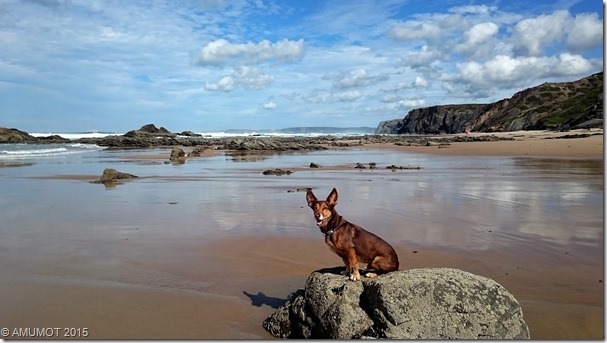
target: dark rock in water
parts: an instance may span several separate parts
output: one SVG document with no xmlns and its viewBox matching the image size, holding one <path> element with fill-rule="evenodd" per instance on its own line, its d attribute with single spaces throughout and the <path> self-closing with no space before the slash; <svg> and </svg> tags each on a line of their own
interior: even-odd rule
<svg viewBox="0 0 607 343">
<path fill-rule="evenodd" d="M 277 175 L 275 176 L 289 175 L 293 173 L 292 171 L 280 169 L 281 168 L 278 168 L 274 170 L 267 170 L 262 173 L 264 175 Z"/>
<path fill-rule="evenodd" d="M 138 178 L 138 176 L 126 173 L 120 172 L 112 168 L 108 168 L 103 171 L 103 173 L 99 180 L 92 181 L 92 183 L 111 184 L 119 183 L 125 180 L 131 179 Z"/>
<path fill-rule="evenodd" d="M 444 268 L 428 268 L 394 272 L 354 283 L 338 273 L 344 268 L 331 268 L 313 272 L 306 281 L 305 288 L 294 292 L 285 304 L 263 322 L 263 327 L 276 337 L 287 338 L 347 339 L 354 338 L 435 339 L 529 339 L 529 332 L 519 303 L 507 290 L 493 280 L 456 269 Z"/>
<path fill-rule="evenodd" d="M 203 154 L 206 149 L 207 148 L 203 147 L 197 146 L 199 147 L 196 147 L 191 151 L 189 155 L 193 157 L 199 157 Z"/>
<path fill-rule="evenodd" d="M 358 169 L 366 169 L 366 167 L 361 163 L 356 163 L 355 167 L 353 168 Z"/>
<path fill-rule="evenodd" d="M 310 163 L 309 167 L 312 168 L 320 168 L 320 165 L 316 163 L 312 162 L 313 163 Z"/>
<path fill-rule="evenodd" d="M 41 143 L 65 143 L 70 142 L 70 140 L 66 138 L 64 138 L 58 135 L 49 135 L 51 136 L 37 137 L 38 142 Z"/>
<path fill-rule="evenodd" d="M 191 131 L 184 131 L 180 133 L 181 136 L 192 137 L 202 137 L 202 135 L 201 134 L 197 134 Z"/>
<path fill-rule="evenodd" d="M 4 128 L 0 127 L 0 142 L 4 143 L 23 142 L 34 141 L 37 139 L 33 136 L 32 136 L 26 132 L 17 129 L 11 128 Z"/>
<path fill-rule="evenodd" d="M 173 147 L 170 156 L 169 160 L 172 162 L 177 163 L 185 163 L 186 157 L 184 150 L 179 147 Z"/>
<path fill-rule="evenodd" d="M 177 136 L 163 127 L 158 128 L 153 124 L 148 124 L 143 126 L 139 129 L 130 131 L 123 135 L 126 137 L 153 136 L 158 136 L 162 137 L 163 136 L 172 137 Z"/>
<path fill-rule="evenodd" d="M 391 166 L 387 166 L 386 169 L 390 169 L 394 171 L 395 170 L 420 170 L 421 168 L 422 167 L 403 166 L 389 165 Z"/>
</svg>

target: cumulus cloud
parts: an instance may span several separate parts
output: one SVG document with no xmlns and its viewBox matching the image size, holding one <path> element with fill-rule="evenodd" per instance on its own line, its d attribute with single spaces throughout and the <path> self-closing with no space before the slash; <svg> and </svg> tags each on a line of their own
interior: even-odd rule
<svg viewBox="0 0 607 343">
<path fill-rule="evenodd" d="M 573 20 L 567 35 L 566 43 L 568 47 L 577 52 L 592 48 L 601 44 L 603 40 L 603 23 L 596 13 L 590 14 L 578 14 Z"/>
<path fill-rule="evenodd" d="M 206 82 L 204 88 L 205 90 L 210 91 L 216 91 L 229 92 L 235 89 L 235 83 L 234 79 L 230 76 L 226 76 L 216 83 L 212 83 Z"/>
<path fill-rule="evenodd" d="M 429 49 L 428 45 L 424 45 L 416 52 L 412 52 L 410 53 L 402 59 L 402 65 L 407 67 L 416 68 L 429 67 L 434 63 L 443 59 L 447 54 L 438 49 Z"/>
<path fill-rule="evenodd" d="M 378 83 L 389 79 L 389 75 L 385 74 L 372 75 L 368 74 L 366 70 L 362 68 L 358 68 L 349 72 L 348 74 L 341 72 L 330 73 L 323 76 L 323 79 L 328 80 L 333 80 L 333 87 L 343 89 L 358 87 L 362 87 Z"/>
<path fill-rule="evenodd" d="M 300 60 L 304 53 L 304 40 L 292 41 L 283 39 L 275 43 L 265 40 L 258 43 L 235 44 L 231 43 L 224 39 L 219 39 L 209 43 L 202 48 L 195 61 L 196 65 L 214 65 L 218 66 L 223 65 L 232 60 L 238 60 L 253 64 L 276 60 L 287 62 L 292 62 Z"/>
<path fill-rule="evenodd" d="M 428 82 L 425 78 L 420 76 L 416 76 L 414 80 L 410 82 L 400 82 L 396 84 L 381 89 L 381 91 L 388 92 L 396 92 L 400 90 L 403 90 L 417 88 L 425 88 L 429 87 L 429 83 Z M 391 102 L 389 101 L 383 101 L 386 102 Z"/>
<path fill-rule="evenodd" d="M 459 83 L 469 84 L 472 87 L 482 88 L 499 84 L 503 86 L 512 86 L 526 80 L 540 79 L 540 78 L 571 75 L 577 75 L 586 73 L 590 73 L 593 69 L 593 64 L 582 56 L 568 53 L 563 53 L 558 56 L 550 57 L 537 57 L 533 56 L 517 57 L 499 55 L 492 59 L 483 63 L 475 62 L 465 62 L 457 64 L 458 73 L 449 80 Z"/>
<path fill-rule="evenodd" d="M 432 23 L 426 22 L 409 22 L 396 25 L 388 31 L 387 36 L 398 41 L 436 40 L 441 36 L 442 31 L 440 27 Z"/>
<path fill-rule="evenodd" d="M 591 49 L 601 44 L 603 37 L 603 24 L 596 13 L 588 14 L 579 14 L 575 17 L 571 16 L 570 12 L 565 10 L 560 10 L 548 15 L 542 15 L 534 18 L 530 18 L 522 20 L 515 25 L 511 39 L 513 45 L 522 53 L 528 53 L 529 55 L 538 56 L 544 53 L 545 48 L 557 43 L 563 43 L 574 52 L 580 52 L 586 49 Z"/>
<path fill-rule="evenodd" d="M 271 110 L 276 109 L 277 105 L 277 104 L 271 101 L 262 105 L 262 108 L 266 110 Z"/>
<path fill-rule="evenodd" d="M 358 91 L 347 91 L 337 94 L 335 97 L 336 100 L 343 102 L 351 102 L 357 100 L 363 96 L 363 94 Z"/>
<path fill-rule="evenodd" d="M 565 26 L 569 16 L 568 11 L 557 11 L 549 15 L 543 15 L 533 18 L 525 19 L 518 22 L 513 29 L 512 42 L 521 48 L 525 49 L 527 53 L 533 56 L 537 56 L 541 54 L 544 46 L 552 43 L 559 39 L 563 36 Z"/>
<path fill-rule="evenodd" d="M 241 66 L 233 71 L 231 75 L 224 77 L 217 83 L 212 83 L 206 82 L 204 88 L 206 91 L 216 91 L 229 92 L 234 90 L 239 87 L 250 90 L 259 90 L 267 88 L 274 80 L 274 77 L 269 75 L 260 73 L 258 69 L 246 66 Z"/>
</svg>

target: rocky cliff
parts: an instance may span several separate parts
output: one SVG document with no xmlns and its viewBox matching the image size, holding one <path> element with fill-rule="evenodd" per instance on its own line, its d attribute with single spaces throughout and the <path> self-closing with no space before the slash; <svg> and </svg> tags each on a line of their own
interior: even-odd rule
<svg viewBox="0 0 607 343">
<path fill-rule="evenodd" d="M 389 133 L 394 134 L 425 134 L 460 133 L 470 131 L 490 132 L 528 130 L 564 130 L 578 128 L 603 127 L 603 71 L 573 82 L 555 83 L 547 83 L 518 92 L 510 98 L 487 104 L 441 105 L 411 110 L 404 119 L 381 122 L 376 130 L 377 134 Z"/>
</svg>

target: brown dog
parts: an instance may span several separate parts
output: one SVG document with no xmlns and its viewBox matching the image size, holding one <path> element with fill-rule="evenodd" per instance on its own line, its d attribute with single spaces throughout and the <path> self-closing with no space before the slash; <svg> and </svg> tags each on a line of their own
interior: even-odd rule
<svg viewBox="0 0 607 343">
<path fill-rule="evenodd" d="M 380 274 L 398 270 L 399 266 L 398 256 L 392 246 L 382 239 L 374 234 L 365 230 L 361 227 L 347 221 L 335 211 L 338 198 L 337 192 L 334 187 L 325 201 L 319 201 L 310 189 L 306 195 L 308 206 L 313 210 L 317 225 L 325 236 L 325 241 L 332 251 L 341 257 L 346 267 L 345 274 L 353 281 L 360 281 L 360 276 L 358 263 L 368 263 L 364 272 L 366 277 L 374 277 Z"/>
</svg>

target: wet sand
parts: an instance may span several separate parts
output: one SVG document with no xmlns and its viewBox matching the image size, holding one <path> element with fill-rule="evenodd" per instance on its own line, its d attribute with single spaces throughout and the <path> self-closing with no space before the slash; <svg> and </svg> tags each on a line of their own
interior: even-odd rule
<svg viewBox="0 0 607 343">
<path fill-rule="evenodd" d="M 451 144 L 448 148 L 371 146 L 346 151 L 240 157 L 219 154 L 191 160 L 180 166 L 146 162 L 168 159 L 168 151 L 113 152 L 110 160 L 103 151 L 81 164 L 35 164 L 16 168 L 0 168 L 0 184 L 4 191 L 0 198 L 5 224 L 0 230 L 0 328 L 88 328 L 88 338 L 103 339 L 271 339 L 260 324 L 292 291 L 302 287 L 310 271 L 342 263 L 325 245 L 299 189 L 310 185 L 320 197 L 335 185 L 340 193 L 339 213 L 383 237 L 395 246 L 403 269 L 430 267 L 453 267 L 489 277 L 503 285 L 519 300 L 533 339 L 604 339 L 603 181 L 602 136 L 547 141 L 550 153 L 541 141 L 513 153 L 514 146 L 531 140 Z M 144 177 L 109 189 L 85 182 L 98 177 L 106 165 Z M 421 170 L 353 170 L 353 163 L 373 160 L 380 165 L 420 165 Z M 263 170 L 273 168 L 293 169 L 295 174 L 280 177 L 260 175 Z M 577 149 L 580 144 L 588 155 L 572 156 L 561 144 Z M 318 171 L 304 167 L 313 161 L 324 165 Z"/>
</svg>

